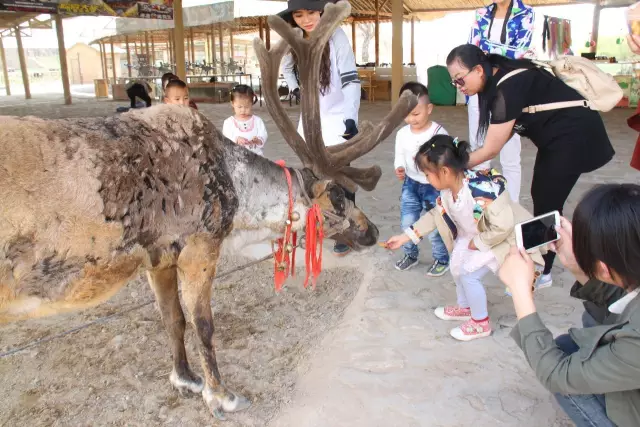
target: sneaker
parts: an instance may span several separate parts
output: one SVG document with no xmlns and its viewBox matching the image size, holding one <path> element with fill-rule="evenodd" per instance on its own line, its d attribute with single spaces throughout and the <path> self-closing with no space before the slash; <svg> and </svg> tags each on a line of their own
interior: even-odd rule
<svg viewBox="0 0 640 427">
<path fill-rule="evenodd" d="M 534 276 L 533 291 L 535 291 L 549 287 L 551 287 L 553 282 L 552 279 L 551 274 L 544 275 L 540 270 L 535 270 Z M 505 295 L 511 297 L 512 295 L 508 288 L 505 288 Z"/>
<path fill-rule="evenodd" d="M 400 271 L 404 271 L 408 270 L 419 263 L 417 258 L 410 257 L 409 255 L 405 255 L 402 259 L 397 261 L 395 264 L 395 268 Z"/>
<path fill-rule="evenodd" d="M 339 256 L 339 257 L 347 255 L 351 250 L 349 246 L 345 244 L 341 243 L 336 243 L 334 246 L 333 251 L 334 255 Z"/>
<path fill-rule="evenodd" d="M 427 276 L 434 277 L 439 277 L 443 276 L 446 272 L 448 272 L 450 267 L 448 263 L 444 264 L 436 260 L 430 268 L 427 274 Z"/>
<path fill-rule="evenodd" d="M 535 282 L 535 290 L 543 289 L 546 288 L 551 287 L 553 283 L 551 274 L 540 274 L 536 281 Z"/>
<path fill-rule="evenodd" d="M 470 308 L 462 308 L 456 305 L 457 306 L 444 306 L 438 307 L 434 310 L 434 314 L 439 318 L 443 320 L 467 320 L 471 319 L 471 313 Z"/>
<path fill-rule="evenodd" d="M 450 335 L 454 338 L 460 341 L 469 341 L 490 336 L 492 331 L 488 317 L 486 320 L 480 321 L 476 321 L 471 318 L 458 327 L 455 328 L 450 331 Z"/>
</svg>

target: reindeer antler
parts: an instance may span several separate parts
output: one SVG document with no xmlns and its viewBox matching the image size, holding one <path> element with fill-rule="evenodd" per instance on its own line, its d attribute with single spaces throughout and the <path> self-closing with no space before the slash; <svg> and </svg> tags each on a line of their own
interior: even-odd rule
<svg viewBox="0 0 640 427">
<path fill-rule="evenodd" d="M 319 79 L 322 54 L 327 43 L 340 23 L 350 15 L 351 7 L 348 1 L 340 1 L 336 4 L 327 4 L 320 22 L 308 39 L 303 39 L 301 30 L 293 28 L 279 16 L 270 16 L 268 20 L 269 26 L 283 38 L 269 52 L 260 39 L 255 39 L 254 44 L 264 82 L 266 105 L 285 139 L 306 167 L 310 167 L 318 176 L 329 176 L 351 191 L 355 191 L 359 186 L 368 191 L 374 190 L 381 175 L 381 167 L 355 168 L 346 165 L 370 151 L 389 135 L 408 113 L 417 105 L 418 98 L 409 91 L 404 92 L 398 102 L 380 124 L 374 126 L 368 122 L 362 123 L 360 133 L 348 142 L 327 148 L 324 143 L 322 135 L 319 100 Z M 280 103 L 276 90 L 281 60 L 288 51 L 289 45 L 297 56 L 300 81 L 302 120 L 305 138 L 301 137 Z"/>
</svg>

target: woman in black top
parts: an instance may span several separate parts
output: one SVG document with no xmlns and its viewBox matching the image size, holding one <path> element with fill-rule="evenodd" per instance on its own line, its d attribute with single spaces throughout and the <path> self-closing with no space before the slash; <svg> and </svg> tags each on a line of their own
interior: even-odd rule
<svg viewBox="0 0 640 427">
<path fill-rule="evenodd" d="M 465 95 L 479 95 L 480 114 L 479 127 L 485 141 L 484 146 L 471 153 L 468 167 L 473 167 L 497 156 L 502 148 L 514 132 L 531 139 L 538 149 L 531 188 L 535 216 L 556 210 L 562 214 L 564 204 L 581 174 L 593 171 L 603 166 L 613 158 L 614 152 L 599 113 L 584 107 L 565 108 L 533 113 L 522 112 L 529 106 L 558 102 L 584 100 L 580 94 L 547 71 L 539 68 L 527 59 L 514 60 L 498 55 L 486 54 L 475 45 L 466 44 L 453 49 L 447 57 L 447 66 L 453 82 Z M 551 285 L 550 271 L 556 254 L 550 251 L 545 257 L 545 268 L 537 286 L 545 287 Z M 527 69 L 522 72 L 498 83 L 504 76 L 515 69 Z"/>
</svg>

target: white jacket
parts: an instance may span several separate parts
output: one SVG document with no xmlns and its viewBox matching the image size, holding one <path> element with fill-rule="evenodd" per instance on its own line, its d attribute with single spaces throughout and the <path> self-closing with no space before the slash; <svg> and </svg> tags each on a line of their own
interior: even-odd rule
<svg viewBox="0 0 640 427">
<path fill-rule="evenodd" d="M 331 63 L 331 81 L 330 86 L 324 95 L 320 93 L 320 110 L 323 135 L 326 145 L 334 145 L 345 141 L 340 137 L 345 131 L 344 121 L 351 119 L 358 123 L 358 111 L 360 106 L 361 86 L 358 76 L 353 51 L 346 34 L 342 29 L 338 28 L 329 40 Z M 288 54 L 283 58 L 282 67 L 282 72 L 291 92 L 299 86 L 294 71 L 294 62 L 292 54 Z M 298 130 L 301 131 L 301 124 Z"/>
</svg>

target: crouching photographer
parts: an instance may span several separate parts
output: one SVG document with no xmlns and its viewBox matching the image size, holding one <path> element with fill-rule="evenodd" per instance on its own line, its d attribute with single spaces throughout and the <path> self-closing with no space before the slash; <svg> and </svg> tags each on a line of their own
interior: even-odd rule
<svg viewBox="0 0 640 427">
<path fill-rule="evenodd" d="M 536 311 L 531 286 L 534 275 L 534 264 L 525 251 L 513 248 L 500 271 L 500 278 L 511 290 L 518 322 L 511 335 L 521 349 L 542 385 L 553 393 L 562 408 L 577 426 L 621 427 L 640 426 L 640 298 L 638 298 L 640 273 L 640 186 L 633 184 L 611 184 L 596 187 L 586 194 L 575 210 L 572 223 L 563 218 L 558 233 L 561 239 L 552 245 L 563 265 L 572 272 L 577 280 L 571 291 L 573 296 L 585 300 L 584 328 L 571 328 L 568 333 L 554 339 Z"/>
</svg>

